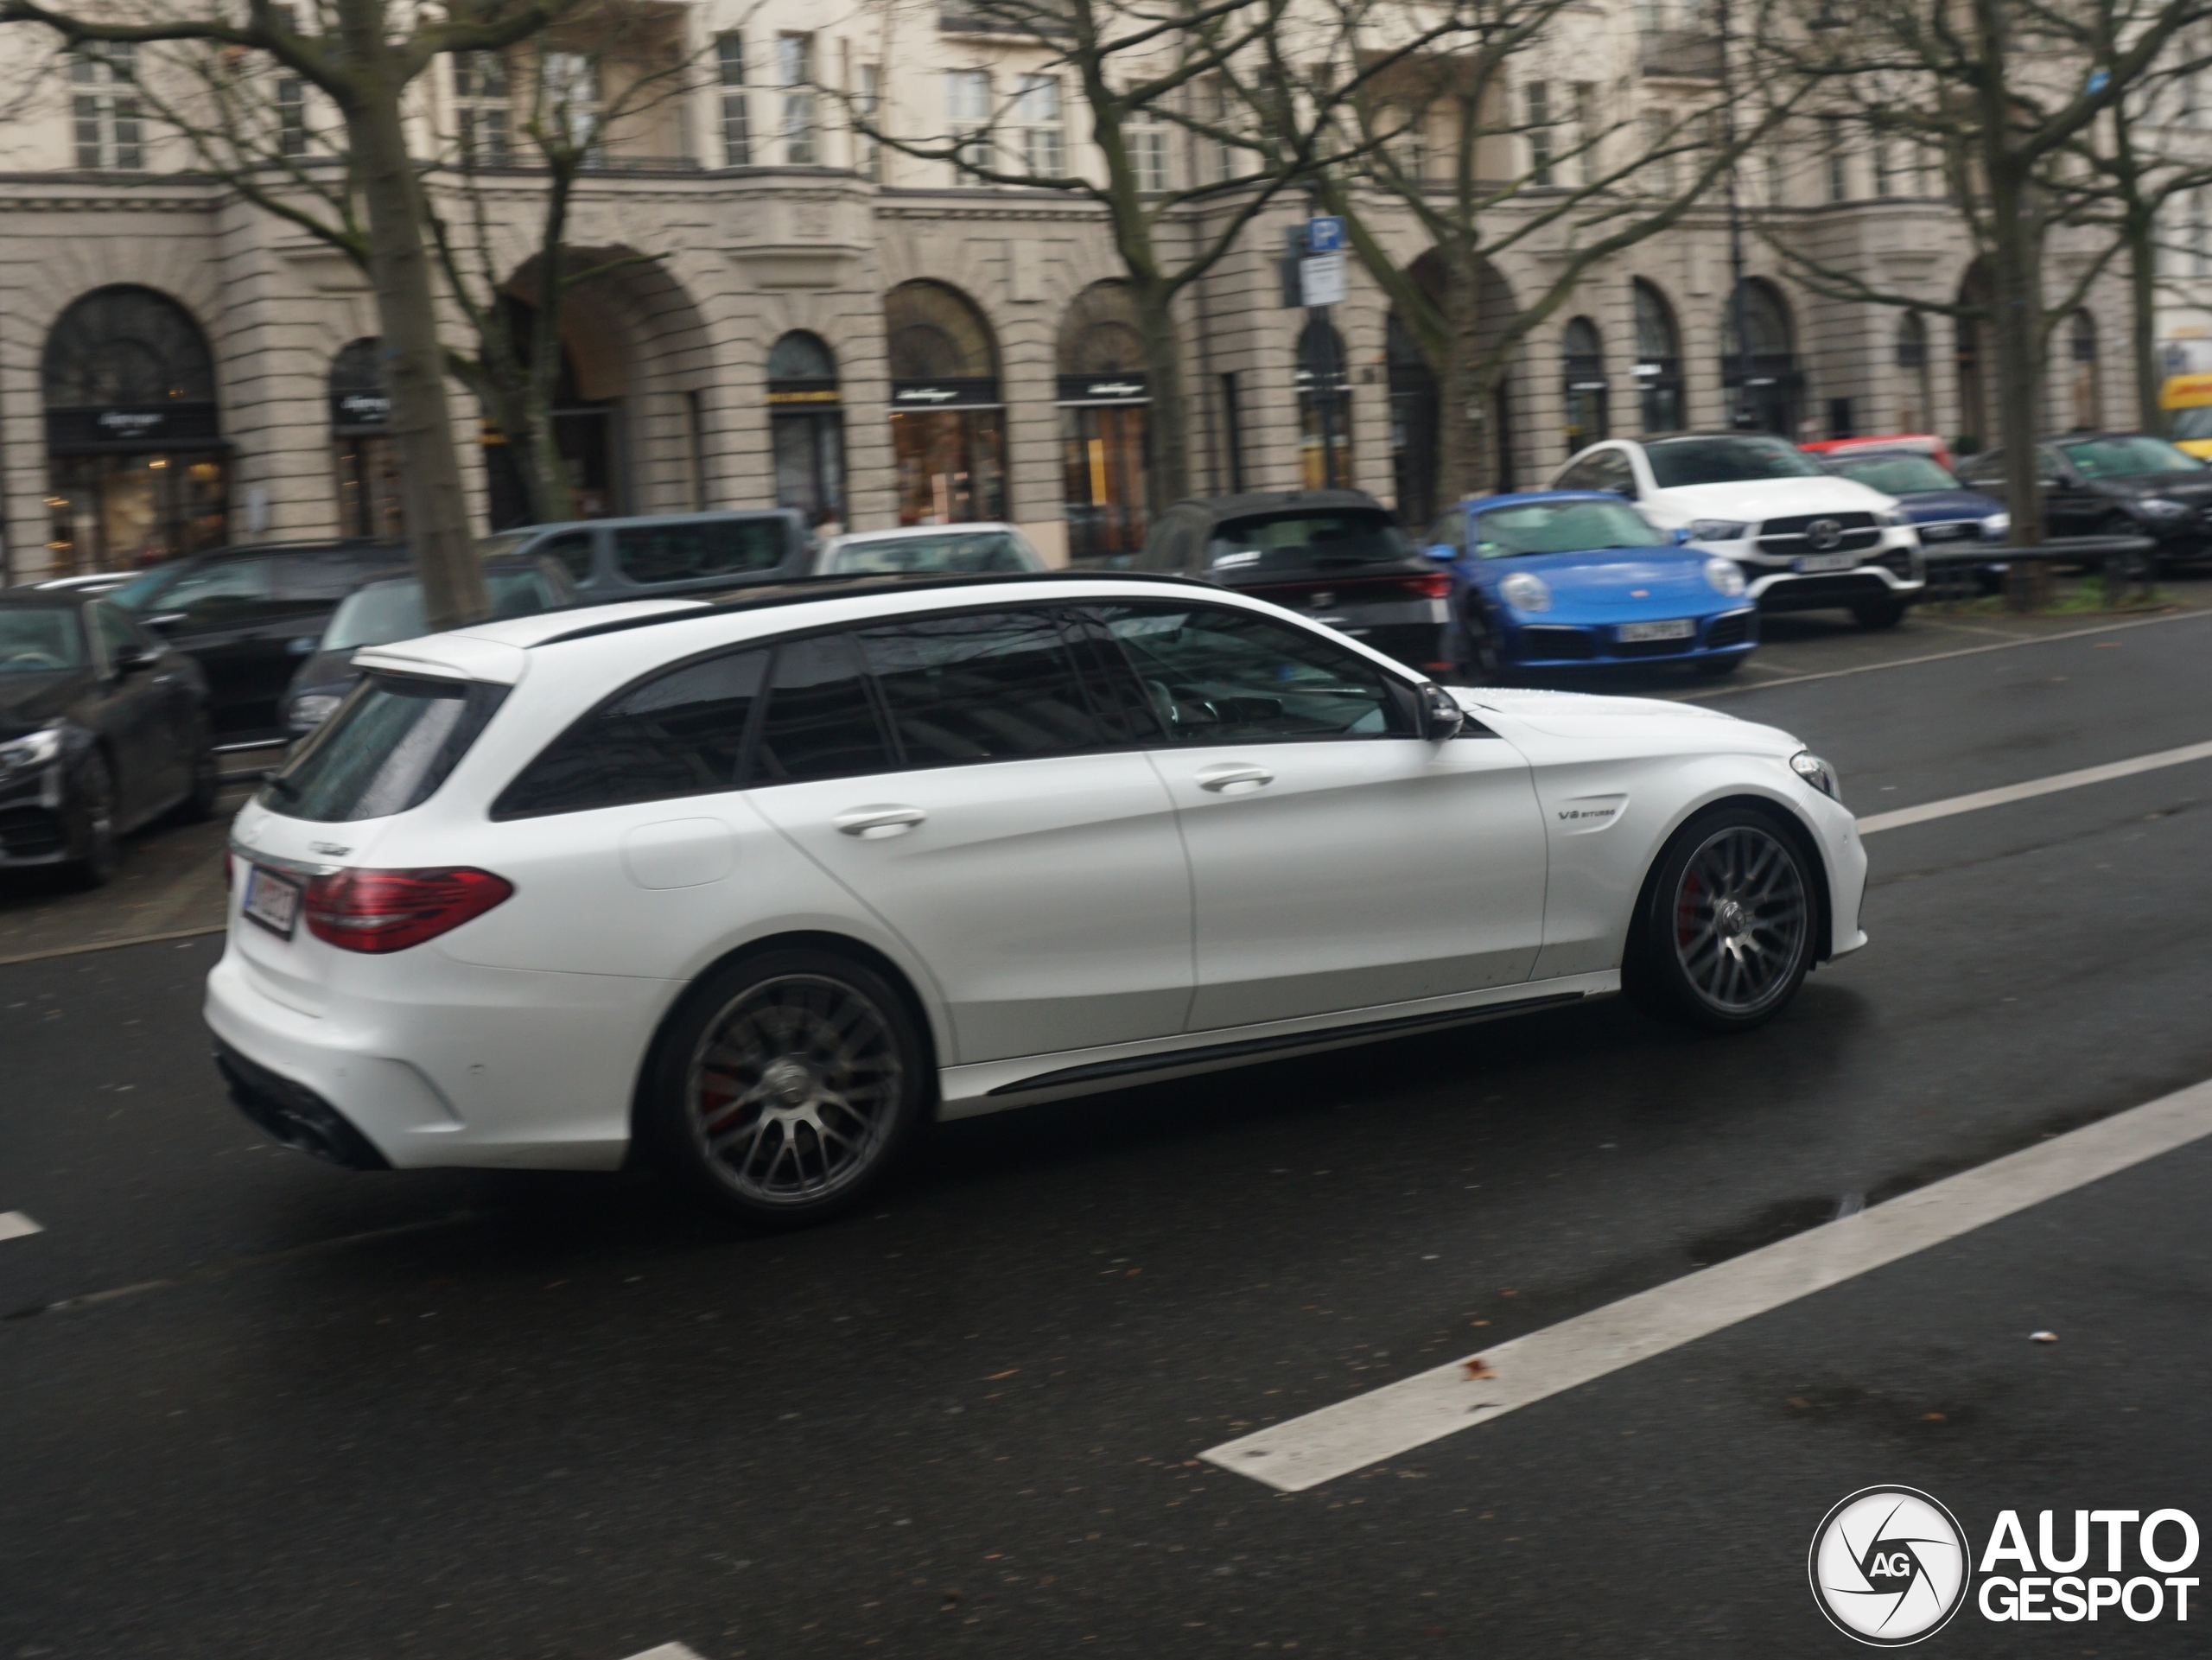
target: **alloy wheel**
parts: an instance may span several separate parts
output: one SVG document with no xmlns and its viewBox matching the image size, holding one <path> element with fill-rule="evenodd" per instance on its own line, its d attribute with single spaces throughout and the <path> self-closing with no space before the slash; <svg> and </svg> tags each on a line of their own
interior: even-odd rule
<svg viewBox="0 0 2212 1660">
<path fill-rule="evenodd" d="M 855 987 L 824 975 L 791 974 L 756 983 L 735 997 L 707 1025 L 692 1057 L 685 1093 L 686 1120 L 696 1145 L 715 1177 L 741 1197 L 762 1207 L 813 1205 L 860 1180 L 877 1165 L 895 1129 L 904 1083 L 899 1042 L 885 1012 Z"/>
<path fill-rule="evenodd" d="M 1698 847 L 1683 868 L 1672 907 L 1676 957 L 1689 990 L 1709 1008 L 1729 1015 L 1752 1014 L 1789 991 L 1807 944 L 1809 906 L 1798 862 L 1777 836 L 1750 825 L 1738 824 L 1718 830 Z"/>
</svg>

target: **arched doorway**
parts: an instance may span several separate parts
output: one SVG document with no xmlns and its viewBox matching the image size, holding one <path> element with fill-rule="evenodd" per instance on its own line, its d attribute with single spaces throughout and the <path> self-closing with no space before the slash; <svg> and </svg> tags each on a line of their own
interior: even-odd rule
<svg viewBox="0 0 2212 1660">
<path fill-rule="evenodd" d="M 766 367 L 778 505 L 799 511 L 811 527 L 843 523 L 844 461 L 839 378 L 835 358 L 827 345 L 813 334 L 794 330 L 781 336 L 771 349 Z"/>
<path fill-rule="evenodd" d="M 588 397 L 569 328 L 581 308 L 573 298 L 563 305 L 559 369 L 550 400 L 553 433 L 578 518 L 606 518 L 625 511 L 620 448 L 620 405 L 614 397 Z M 520 474 L 497 427 L 487 422 L 483 433 L 490 524 L 494 531 L 528 523 L 531 516 Z M 527 300 L 513 293 L 505 296 L 516 351 L 526 358 L 537 321 L 537 309 Z M 611 341 L 594 340 L 602 356 L 613 356 L 616 349 Z"/>
<path fill-rule="evenodd" d="M 1438 448 L 1443 394 L 1423 364 L 1431 419 L 1404 424 L 1404 436 L 1408 447 L 1393 460 L 1408 477 L 1426 479 L 1427 512 L 1416 518 L 1401 506 L 1408 524 L 1425 525 L 1440 506 L 1434 499 L 1440 490 Z M 1496 370 L 1482 441 L 1489 445 L 1491 487 L 1502 492 L 1514 488 L 1516 471 L 1512 385 L 1517 366 L 1510 358 Z M 1510 285 L 1487 259 L 1478 261 L 1476 348 L 1485 353 L 1496 348 L 1520 310 Z M 1440 311 L 1446 289 L 1446 269 L 1440 256 L 1432 248 L 1408 267 L 1408 275 Z M 1409 390 L 1419 389 L 1422 382 L 1410 372 L 1404 378 Z M 1393 421 L 1394 443 L 1401 432 L 1400 422 Z M 1409 331 L 1403 332 L 1406 346 L 1414 345 Z"/>
<path fill-rule="evenodd" d="M 1929 378 L 1928 340 L 1925 320 L 1918 312 L 1906 312 L 1898 321 L 1895 349 L 1895 363 L 1898 388 L 1895 430 L 1908 433 L 1925 432 L 1933 429 L 1932 392 Z"/>
<path fill-rule="evenodd" d="M 1422 529 L 1437 515 L 1438 396 L 1435 378 L 1410 330 L 1395 308 L 1389 315 L 1386 328 L 1386 352 L 1390 402 L 1394 480 L 1399 519 L 1409 528 Z"/>
<path fill-rule="evenodd" d="M 1794 334 L 1786 303 L 1777 288 L 1763 278 L 1745 278 L 1725 308 L 1722 321 L 1722 373 L 1727 422 L 1733 428 L 1773 433 L 1796 441 L 1803 398 L 1803 377 L 1795 359 Z"/>
<path fill-rule="evenodd" d="M 2097 330 L 2093 317 L 2085 310 L 2076 310 L 2068 321 L 2067 336 L 2068 386 L 2071 429 L 2092 430 L 2103 425 Z"/>
<path fill-rule="evenodd" d="M 1987 347 L 1993 314 L 1993 284 L 1987 265 L 1978 259 L 1968 268 L 1959 289 L 1958 304 L 1967 310 L 1956 318 L 1955 360 L 1960 428 L 1955 444 L 1959 454 L 1967 456 L 1988 447 L 1996 439 L 1990 423 L 1995 403 L 1992 382 L 1994 363 Z"/>
<path fill-rule="evenodd" d="M 1350 392 L 1343 340 L 1333 326 L 1315 317 L 1306 324 L 1299 339 L 1295 378 L 1300 421 L 1300 474 L 1303 489 L 1351 488 L 1353 481 Z"/>
<path fill-rule="evenodd" d="M 1149 391 L 1138 320 L 1125 283 L 1111 280 L 1094 283 L 1079 293 L 1061 321 L 1057 347 L 1058 391 L 1064 454 L 1064 510 L 1071 559 L 1080 561 L 1135 552 L 1146 541 L 1148 479 L 1146 454 Z"/>
<path fill-rule="evenodd" d="M 42 385 L 53 527 L 48 546 L 55 569 L 66 573 L 128 569 L 222 544 L 227 539 L 227 448 L 220 437 L 213 361 L 203 334 L 184 308 L 152 289 L 120 285 L 97 289 L 72 303 L 53 327 L 42 356 Z"/>
<path fill-rule="evenodd" d="M 391 402 L 382 377 L 380 339 L 364 336 L 347 344 L 334 358 L 328 377 L 329 417 L 340 535 L 393 538 L 404 535 L 397 455 L 388 429 Z"/>
<path fill-rule="evenodd" d="M 1655 284 L 1639 277 L 1632 282 L 1637 360 L 1635 370 L 1641 430 L 1648 435 L 1680 431 L 1687 425 L 1679 331 L 1671 308 Z"/>
<path fill-rule="evenodd" d="M 1610 436 L 1608 392 L 1600 336 L 1593 321 L 1585 315 L 1571 319 L 1561 334 L 1565 451 L 1569 455 Z"/>
<path fill-rule="evenodd" d="M 1007 517 L 1004 415 L 995 338 L 981 312 L 964 295 L 940 282 L 914 279 L 891 289 L 885 301 L 899 520 L 903 525 L 1001 520 Z"/>
</svg>

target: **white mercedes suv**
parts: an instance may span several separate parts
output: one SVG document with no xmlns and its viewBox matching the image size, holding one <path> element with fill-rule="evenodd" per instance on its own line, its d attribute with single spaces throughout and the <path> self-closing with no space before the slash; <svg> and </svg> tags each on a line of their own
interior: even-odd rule
<svg viewBox="0 0 2212 1660">
<path fill-rule="evenodd" d="M 1606 441 L 1579 453 L 1552 479 L 1552 489 L 1609 489 L 1633 502 L 1662 529 L 1739 563 L 1749 580 L 1749 591 L 1765 612 L 1843 607 L 1866 627 L 1892 626 L 1925 589 L 1924 564 L 1916 532 L 1894 498 L 1834 474 L 1783 438 L 1762 434 L 1720 433 Z"/>
<path fill-rule="evenodd" d="M 1816 961 L 1856 948 L 1866 861 L 1832 771 L 1786 734 L 1682 704 L 1487 689 L 1449 694 L 1366 646 L 1264 602 L 1172 578 L 1046 575 L 825 579 L 512 619 L 362 652 L 362 682 L 238 815 L 232 836 L 229 934 L 204 1007 L 234 1098 L 280 1140 L 360 1168 L 461 1165 L 613 1169 L 641 1146 L 743 1218 L 791 1222 L 855 1203 L 924 1123 L 1628 990 L 1652 1008 L 1713 1030 L 1747 1028 L 1778 1013 Z"/>
</svg>

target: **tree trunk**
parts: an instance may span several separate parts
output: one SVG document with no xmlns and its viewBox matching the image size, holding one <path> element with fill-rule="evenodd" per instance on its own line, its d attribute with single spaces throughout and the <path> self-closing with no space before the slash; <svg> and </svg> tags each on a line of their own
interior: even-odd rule
<svg viewBox="0 0 2212 1660">
<path fill-rule="evenodd" d="M 2164 436 L 2168 429 L 2168 417 L 2161 406 L 2163 366 L 2158 359 L 2156 336 L 2157 251 L 2153 219 L 2149 209 L 2138 206 L 2129 211 L 2126 229 L 2132 302 L 2131 354 L 2139 429 Z"/>
<path fill-rule="evenodd" d="M 1190 424 L 1179 329 L 1172 313 L 1172 298 L 1161 283 L 1132 281 L 1129 290 L 1138 317 L 1146 362 L 1150 403 L 1145 419 L 1147 512 L 1152 518 L 1192 494 Z"/>
<path fill-rule="evenodd" d="M 383 35 L 385 7 L 377 0 L 340 0 L 340 21 L 349 55 L 357 67 L 356 95 L 344 111 L 349 143 L 359 173 L 371 232 L 372 282 L 377 294 L 391 407 L 391 430 L 400 461 L 404 512 L 414 563 L 424 587 L 426 621 L 434 632 L 463 626 L 489 614 L 481 569 L 474 549 L 454 442 L 418 184 L 409 156 L 401 101 L 404 84 Z"/>
<path fill-rule="evenodd" d="M 1491 407 L 1497 366 L 1484 362 L 1480 309 L 1480 264 L 1471 250 L 1449 250 L 1443 307 L 1445 329 L 1442 362 L 1431 362 L 1439 389 L 1437 499 L 1443 506 L 1494 489 L 1498 436 L 1491 432 Z"/>
</svg>

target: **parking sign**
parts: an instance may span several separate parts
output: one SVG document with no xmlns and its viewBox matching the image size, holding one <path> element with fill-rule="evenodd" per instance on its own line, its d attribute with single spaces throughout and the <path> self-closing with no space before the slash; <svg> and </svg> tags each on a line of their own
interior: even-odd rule
<svg viewBox="0 0 2212 1660">
<path fill-rule="evenodd" d="M 1305 250 L 1309 254 L 1337 253 L 1344 251 L 1345 245 L 1344 220 L 1338 216 L 1314 216 L 1306 222 Z"/>
</svg>

